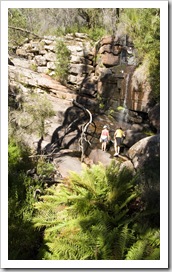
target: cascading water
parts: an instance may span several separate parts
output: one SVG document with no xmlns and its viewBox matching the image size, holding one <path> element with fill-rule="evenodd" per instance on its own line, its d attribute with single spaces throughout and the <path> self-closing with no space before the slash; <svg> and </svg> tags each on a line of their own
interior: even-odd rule
<svg viewBox="0 0 172 272">
<path fill-rule="evenodd" d="M 128 96 L 128 89 L 130 77 L 130 74 L 126 74 L 125 79 L 125 87 L 124 98 L 123 103 L 121 111 L 120 109 L 119 122 L 121 123 L 121 127 L 123 122 L 127 122 L 128 118 L 127 100 Z"/>
<path fill-rule="evenodd" d="M 131 74 L 127 74 L 126 77 L 125 91 L 124 100 L 123 104 L 124 110 L 127 108 L 127 102 L 128 88 L 130 75 Z"/>
<path fill-rule="evenodd" d="M 124 110 L 123 115 L 124 113 L 124 119 L 126 123 L 128 119 L 128 112 L 127 105 L 128 91 L 130 76 L 130 74 L 127 74 L 126 78 L 125 91 L 124 101 L 123 104 Z"/>
</svg>

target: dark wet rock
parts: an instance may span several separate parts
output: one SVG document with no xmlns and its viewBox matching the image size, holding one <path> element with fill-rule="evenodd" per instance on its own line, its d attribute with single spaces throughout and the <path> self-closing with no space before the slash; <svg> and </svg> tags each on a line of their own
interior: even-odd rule
<svg viewBox="0 0 172 272">
<path fill-rule="evenodd" d="M 160 128 L 160 104 L 156 104 L 153 108 L 149 110 L 148 114 L 151 125 L 156 129 L 159 134 Z"/>
<path fill-rule="evenodd" d="M 126 130 L 125 132 L 126 136 L 124 140 L 123 139 L 123 144 L 129 148 L 135 144 L 135 143 L 144 138 L 148 136 L 145 133 L 141 132 L 137 132 L 133 130 Z"/>
</svg>

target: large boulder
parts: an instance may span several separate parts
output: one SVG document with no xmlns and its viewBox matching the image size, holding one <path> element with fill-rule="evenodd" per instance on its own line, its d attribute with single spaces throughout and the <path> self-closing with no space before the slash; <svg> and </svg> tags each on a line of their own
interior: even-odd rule
<svg viewBox="0 0 172 272">
<path fill-rule="evenodd" d="M 159 161 L 160 155 L 160 136 L 158 133 L 158 135 L 146 137 L 147 138 L 142 139 L 136 143 L 128 150 L 127 155 L 132 162 L 134 166 L 135 169 L 140 169 L 146 167 L 144 166 L 149 166 L 150 169 L 150 167 L 155 165 L 155 161 Z"/>
<path fill-rule="evenodd" d="M 107 166 L 111 163 L 112 159 L 110 154 L 99 149 L 95 149 L 90 153 L 89 157 L 92 161 L 94 164 L 98 164 L 100 161 L 103 165 Z"/>
<path fill-rule="evenodd" d="M 135 170 L 133 165 L 131 161 L 129 160 L 127 160 L 123 162 L 120 164 L 120 171 L 124 170 L 122 169 L 127 169 L 131 171 L 131 173 L 132 171 L 134 175 L 135 171 Z"/>
<path fill-rule="evenodd" d="M 147 135 L 142 132 L 139 132 L 132 130 L 129 129 L 125 131 L 125 135 L 126 135 L 125 139 L 123 140 L 123 144 L 128 147 L 130 148 L 132 146 L 137 142 L 142 139 L 147 137 Z"/>
<path fill-rule="evenodd" d="M 105 64 L 105 67 L 111 67 L 119 64 L 119 60 L 120 60 L 118 56 L 116 56 L 111 53 L 104 53 L 102 56 L 102 62 L 104 66 Z"/>
<path fill-rule="evenodd" d="M 58 165 L 58 170 L 62 177 L 63 178 L 68 177 L 71 171 L 73 171 L 80 174 L 82 170 L 82 164 L 79 158 L 77 158 L 70 156 L 63 156 L 65 157 L 61 157 L 54 160 L 56 162 L 54 163 Z"/>
<path fill-rule="evenodd" d="M 160 128 L 160 104 L 156 104 L 153 108 L 148 111 L 148 116 L 151 124 L 157 131 L 159 134 Z"/>
<path fill-rule="evenodd" d="M 118 45 L 114 46 L 113 46 L 110 44 L 106 45 L 104 45 L 100 48 L 99 53 L 102 54 L 106 52 L 109 53 L 113 53 L 111 54 L 117 55 L 121 53 L 122 48 L 123 47 Z"/>
</svg>

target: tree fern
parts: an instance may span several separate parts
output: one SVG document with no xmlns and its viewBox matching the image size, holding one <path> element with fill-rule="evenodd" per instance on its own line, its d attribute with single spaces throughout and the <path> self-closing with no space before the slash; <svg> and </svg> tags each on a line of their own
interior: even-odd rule
<svg viewBox="0 0 172 272">
<path fill-rule="evenodd" d="M 142 255 L 148 258 L 148 255 L 144 255 L 144 250 L 149 246 L 138 239 L 134 230 L 132 229 L 137 218 L 135 214 L 129 214 L 129 204 L 138 196 L 137 192 L 134 188 L 135 184 L 135 180 L 130 171 L 126 170 L 119 171 L 119 167 L 113 162 L 107 169 L 101 165 L 95 165 L 90 168 L 85 168 L 80 175 L 72 172 L 67 180 L 63 181 L 60 186 L 55 186 L 45 191 L 45 195 L 41 196 L 41 201 L 35 204 L 36 212 L 33 221 L 36 227 L 45 227 L 44 235 L 45 239 L 45 243 L 49 250 L 41 249 L 44 253 L 44 259 L 84 260 L 111 259 L 121 260 L 133 256 L 133 258 L 141 258 Z M 135 248 L 139 248 L 140 252 L 135 256 Z M 151 255 L 154 251 L 149 251 Z M 137 230 L 137 223 L 136 226 L 135 230 Z"/>
</svg>

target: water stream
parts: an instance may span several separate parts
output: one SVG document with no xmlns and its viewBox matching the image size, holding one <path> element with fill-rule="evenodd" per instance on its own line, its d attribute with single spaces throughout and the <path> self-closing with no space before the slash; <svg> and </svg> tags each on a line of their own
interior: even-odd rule
<svg viewBox="0 0 172 272">
<path fill-rule="evenodd" d="M 128 91 L 130 76 L 130 74 L 127 74 L 125 78 L 125 87 L 124 98 L 122 108 L 120 111 L 119 118 L 119 124 L 122 128 L 123 126 L 123 122 L 127 122 L 128 116 L 127 102 L 128 96 Z"/>
<path fill-rule="evenodd" d="M 126 78 L 125 87 L 125 92 L 123 104 L 124 109 L 128 108 L 127 107 L 127 102 L 128 90 L 129 82 L 130 74 L 127 74 Z"/>
</svg>

